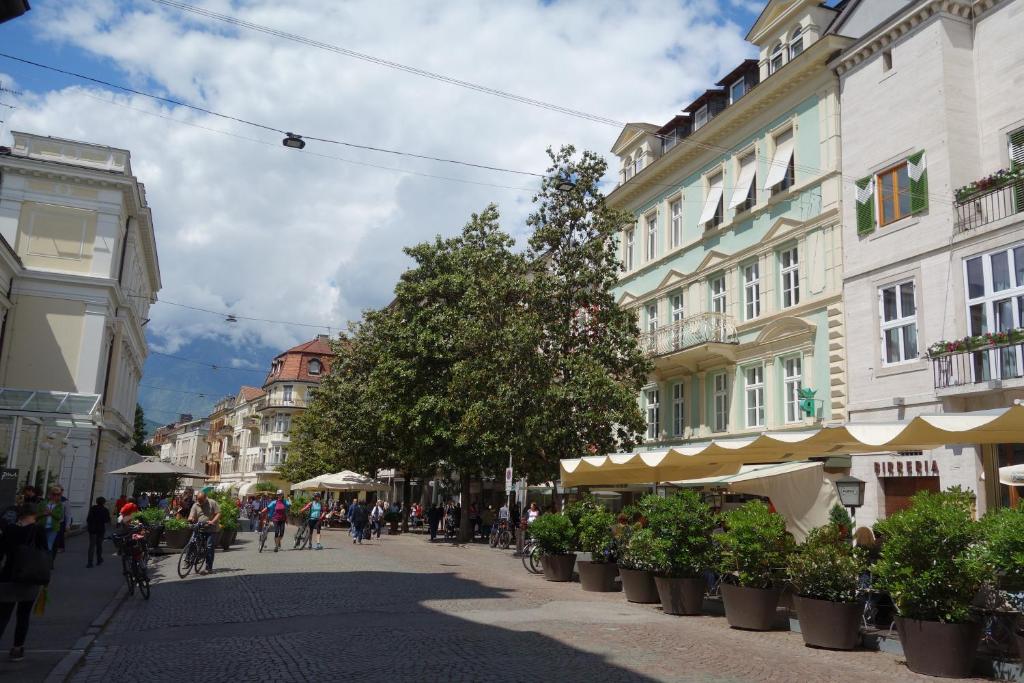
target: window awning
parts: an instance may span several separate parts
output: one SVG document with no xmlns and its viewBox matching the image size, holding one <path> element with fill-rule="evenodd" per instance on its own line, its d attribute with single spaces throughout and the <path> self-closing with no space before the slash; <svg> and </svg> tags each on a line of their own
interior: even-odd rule
<svg viewBox="0 0 1024 683">
<path fill-rule="evenodd" d="M 756 170 L 756 162 L 754 154 L 750 154 L 741 167 L 739 175 L 729 205 L 730 208 L 735 208 L 745 202 L 749 194 Z"/>
<path fill-rule="evenodd" d="M 92 422 L 100 399 L 100 395 L 65 392 L 31 390 L 2 387 L 0 391 L 0 415 L 13 415 Z"/>
<path fill-rule="evenodd" d="M 719 175 L 715 181 L 709 188 L 708 195 L 700 217 L 698 223 L 702 225 L 714 218 L 719 203 L 723 193 L 723 176 Z"/>
<path fill-rule="evenodd" d="M 764 188 L 765 190 L 769 190 L 784 179 L 794 150 L 794 138 L 792 129 L 776 137 L 776 149 L 767 173 Z"/>
<path fill-rule="evenodd" d="M 666 450 L 635 452 L 561 460 L 561 480 L 564 486 L 597 485 L 616 483 L 649 483 L 738 474 L 742 465 L 803 460 L 807 458 L 833 455 L 928 449 L 954 444 L 1024 443 L 1024 406 L 1015 405 L 1008 408 L 971 412 L 924 415 L 905 421 L 877 423 L 852 423 L 809 430 L 763 433 L 754 437 L 715 440 L 672 447 Z"/>
</svg>

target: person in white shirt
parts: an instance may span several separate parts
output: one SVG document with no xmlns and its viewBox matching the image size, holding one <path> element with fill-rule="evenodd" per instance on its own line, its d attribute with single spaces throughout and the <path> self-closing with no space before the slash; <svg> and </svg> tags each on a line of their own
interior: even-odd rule
<svg viewBox="0 0 1024 683">
<path fill-rule="evenodd" d="M 381 535 L 382 523 L 382 518 L 384 514 L 384 503 L 378 500 L 370 514 L 371 528 L 371 532 L 375 534 L 378 539 Z"/>
<path fill-rule="evenodd" d="M 538 507 L 536 501 L 530 504 L 528 511 L 527 523 L 531 524 L 540 516 L 541 512 Z"/>
<path fill-rule="evenodd" d="M 501 520 L 508 520 L 510 516 L 509 508 L 507 502 L 499 509 L 498 518 Z"/>
</svg>

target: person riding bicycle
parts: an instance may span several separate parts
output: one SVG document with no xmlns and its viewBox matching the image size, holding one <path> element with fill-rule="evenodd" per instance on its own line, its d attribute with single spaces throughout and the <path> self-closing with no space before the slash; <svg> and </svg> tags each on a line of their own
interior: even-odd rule
<svg viewBox="0 0 1024 683">
<path fill-rule="evenodd" d="M 206 492 L 198 492 L 188 517 L 190 523 L 203 525 L 202 532 L 205 536 L 206 554 L 206 566 L 199 574 L 207 574 L 212 572 L 215 550 L 215 541 L 216 533 L 219 529 L 219 522 L 221 515 L 219 504 L 215 501 L 207 497 Z"/>
<path fill-rule="evenodd" d="M 268 504 L 264 510 L 265 522 L 274 524 L 274 537 L 275 545 L 274 552 L 279 552 L 291 503 L 285 496 L 283 490 L 278 489 L 276 493 L 276 499 Z"/>
<path fill-rule="evenodd" d="M 314 549 L 313 535 L 315 532 L 315 549 L 320 550 L 324 549 L 321 543 L 321 531 L 324 507 L 321 501 L 321 495 L 319 492 L 314 494 L 313 499 L 302 508 L 300 514 L 310 513 L 306 522 L 309 531 L 308 540 L 310 550 Z"/>
</svg>

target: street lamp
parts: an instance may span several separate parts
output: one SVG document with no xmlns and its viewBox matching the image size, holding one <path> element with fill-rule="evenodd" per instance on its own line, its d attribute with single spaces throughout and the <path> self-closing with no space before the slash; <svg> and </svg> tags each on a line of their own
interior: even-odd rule
<svg viewBox="0 0 1024 683">
<path fill-rule="evenodd" d="M 855 510 L 863 505 L 865 488 L 866 482 L 858 478 L 848 475 L 835 480 L 835 483 L 840 500 L 843 506 L 850 508 L 851 513 L 851 517 L 855 517 Z"/>
<path fill-rule="evenodd" d="M 305 143 L 301 136 L 295 134 L 290 132 L 287 132 L 282 144 L 287 147 L 297 149 L 302 149 L 305 147 Z"/>
</svg>

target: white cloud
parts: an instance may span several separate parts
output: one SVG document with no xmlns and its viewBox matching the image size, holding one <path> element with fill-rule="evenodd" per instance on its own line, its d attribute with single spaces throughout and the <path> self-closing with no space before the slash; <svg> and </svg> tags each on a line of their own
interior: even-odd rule
<svg viewBox="0 0 1024 683">
<path fill-rule="evenodd" d="M 79 86 L 21 97 L 9 127 L 128 148 L 153 208 L 164 283 L 161 299 L 261 318 L 322 322 L 336 330 L 366 307 L 384 304 L 407 261 L 400 248 L 441 233 L 451 234 L 489 201 L 499 202 L 507 229 L 521 237 L 523 219 L 530 208 L 530 192 L 450 182 L 360 166 L 282 148 L 279 135 L 141 98 Z M 55 44 L 69 44 L 114 61 L 124 73 L 116 79 L 214 110 L 306 134 L 532 171 L 546 168 L 545 146 L 568 143 L 606 153 L 618 130 L 526 106 L 187 15 L 143 1 L 94 0 L 89 3 L 46 3 L 33 15 L 33 26 Z M 410 65 L 621 120 L 663 121 L 751 52 L 742 40 L 743 29 L 714 14 L 717 2 L 663 2 L 429 3 L 250 0 L 240 6 L 221 0 L 201 3 L 210 9 Z M 172 352 L 194 338 L 284 348 L 317 330 L 244 321 L 229 325 L 216 316 L 167 305 L 157 305 L 149 328 L 159 351 Z M 487 183 L 525 187 L 533 184 L 525 177 L 407 159 L 311 142 L 309 152 Z M 195 126 L 212 128 L 259 142 L 213 133 Z M 69 68 L 95 72 L 93 65 L 65 64 Z M 144 111 L 186 122 L 177 124 Z"/>
</svg>

